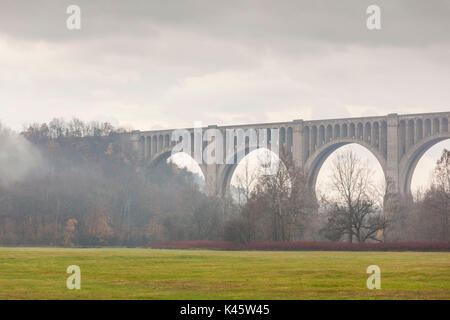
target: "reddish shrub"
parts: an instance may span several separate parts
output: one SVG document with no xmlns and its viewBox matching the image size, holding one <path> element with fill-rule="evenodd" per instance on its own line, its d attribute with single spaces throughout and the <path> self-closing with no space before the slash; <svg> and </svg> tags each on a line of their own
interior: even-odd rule
<svg viewBox="0 0 450 320">
<path fill-rule="evenodd" d="M 219 241 L 180 241 L 176 242 L 162 242 L 149 244 L 147 248 L 164 249 L 199 249 L 222 250 L 255 250 L 278 251 L 433 251 L 450 252 L 450 242 L 401 242 L 379 243 L 356 243 L 334 242 L 254 242 L 246 244 L 242 243 Z"/>
</svg>

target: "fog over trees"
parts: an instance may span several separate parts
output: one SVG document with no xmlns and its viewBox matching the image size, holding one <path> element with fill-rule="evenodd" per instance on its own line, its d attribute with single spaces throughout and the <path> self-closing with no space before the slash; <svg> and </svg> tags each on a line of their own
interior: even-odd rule
<svg viewBox="0 0 450 320">
<path fill-rule="evenodd" d="M 152 241 L 169 241 L 191 239 L 221 240 L 223 232 L 223 222 L 232 204 L 216 198 L 209 198 L 199 190 L 190 172 L 181 169 L 171 164 L 164 164 L 153 170 L 141 165 L 134 155 L 126 152 L 116 141 L 114 132 L 120 131 L 107 124 L 85 123 L 75 119 L 69 122 L 55 120 L 48 124 L 32 125 L 26 128 L 20 136 L 2 129 L 1 144 L 22 144 L 7 157 L 2 156 L 1 163 L 3 169 L 12 164 L 15 177 L 4 175 L 0 187 L 0 243 L 5 244 L 17 244 L 81 246 L 110 245 L 130 246 L 143 245 Z M 28 160 L 27 164 L 14 165 L 15 158 L 20 157 Z M 41 157 L 35 159 L 36 153 Z"/>
<path fill-rule="evenodd" d="M 371 170 L 356 154 L 348 151 L 338 152 L 334 161 L 334 174 L 330 180 L 337 196 L 321 197 L 317 203 L 314 193 L 307 186 L 307 174 L 281 153 L 281 163 L 273 175 L 263 175 L 248 171 L 237 179 L 238 200 L 208 196 L 200 190 L 194 174 L 171 163 L 165 163 L 153 168 L 141 162 L 136 155 L 123 149 L 117 139 L 117 133 L 125 131 L 105 123 L 86 123 L 76 119 L 69 121 L 55 119 L 48 123 L 28 125 L 19 135 L 0 125 L 0 245 L 106 246 L 143 246 L 151 242 L 193 240 L 224 240 L 245 242 L 258 241 L 421 241 L 449 241 L 450 191 L 450 151 L 444 151 L 433 172 L 433 182 L 429 189 L 411 199 L 401 198 L 384 193 L 390 188 L 377 186 L 371 180 Z"/>
<path fill-rule="evenodd" d="M 388 209 L 392 222 L 391 226 L 387 230 L 387 241 L 400 241 L 400 240 L 413 241 L 418 239 L 424 241 L 450 241 L 450 150 L 444 149 L 440 158 L 437 162 L 432 174 L 432 182 L 430 187 L 424 191 L 419 191 L 414 195 L 414 199 L 396 199 L 392 201 Z"/>
</svg>

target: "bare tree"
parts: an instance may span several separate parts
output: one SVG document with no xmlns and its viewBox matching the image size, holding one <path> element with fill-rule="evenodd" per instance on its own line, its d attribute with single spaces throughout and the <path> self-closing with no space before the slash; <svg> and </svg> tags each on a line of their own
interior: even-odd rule
<svg viewBox="0 0 450 320">
<path fill-rule="evenodd" d="M 245 223 L 245 228 L 235 228 L 239 230 L 247 230 L 249 239 L 254 240 L 283 241 L 297 240 L 301 239 L 312 214 L 317 207 L 311 192 L 306 183 L 307 179 L 302 169 L 295 165 L 294 161 L 288 156 L 281 154 L 278 165 L 272 174 L 259 175 L 254 188 L 252 191 L 248 200 L 242 211 L 243 223 Z M 270 165 L 266 161 L 266 170 Z"/>
<path fill-rule="evenodd" d="M 255 162 L 255 166 L 251 166 L 249 158 L 245 158 L 243 161 L 243 170 L 237 174 L 236 179 L 236 185 L 238 193 L 238 203 L 241 208 L 250 200 L 251 192 L 258 178 L 260 173 L 257 169 L 257 165 Z"/>
<path fill-rule="evenodd" d="M 450 195 L 450 150 L 444 149 L 442 154 L 440 158 L 437 162 L 436 166 L 433 173 L 433 185 L 448 196 Z"/>
<path fill-rule="evenodd" d="M 422 214 L 427 216 L 427 222 L 425 225 L 430 224 L 427 240 L 431 240 L 450 241 L 450 150 L 445 149 L 437 163 L 433 172 L 432 185 L 425 193 L 422 202 Z"/>
<path fill-rule="evenodd" d="M 384 210 L 390 221 L 389 226 L 384 234 L 391 241 L 450 241 L 450 151 L 445 149 L 432 172 L 432 178 L 430 188 L 417 190 L 413 197 L 403 197 L 393 194 L 385 198 Z"/>
<path fill-rule="evenodd" d="M 380 193 L 372 179 L 373 173 L 367 164 L 363 163 L 356 153 L 348 149 L 337 154 L 332 163 L 331 189 L 335 192 L 334 198 L 323 200 L 327 211 L 327 220 L 326 225 L 323 230 L 324 235 L 331 240 L 337 241 L 346 237 L 349 243 L 355 239 L 359 242 L 363 242 L 370 239 L 379 241 L 376 235 L 387 227 L 388 220 L 384 215 L 382 210 Z"/>
</svg>

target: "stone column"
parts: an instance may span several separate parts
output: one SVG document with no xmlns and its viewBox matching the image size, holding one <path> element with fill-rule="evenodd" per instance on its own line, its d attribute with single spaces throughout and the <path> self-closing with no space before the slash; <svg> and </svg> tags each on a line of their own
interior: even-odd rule
<svg viewBox="0 0 450 320">
<path fill-rule="evenodd" d="M 295 164 L 300 167 L 303 167 L 304 163 L 304 148 L 303 143 L 304 145 L 303 136 L 303 120 L 299 119 L 301 120 L 294 120 L 293 131 L 293 159 Z"/>
<path fill-rule="evenodd" d="M 219 191 L 220 191 L 217 185 L 218 181 L 217 176 L 217 165 L 215 164 L 204 164 L 202 169 L 204 173 L 205 176 L 206 190 L 207 195 L 212 196 L 219 195 Z"/>
<path fill-rule="evenodd" d="M 148 157 L 148 152 L 149 148 L 148 150 L 147 136 L 144 136 L 144 149 L 143 147 L 144 151 L 143 158 L 145 161 Z"/>
<path fill-rule="evenodd" d="M 397 114 L 389 114 L 387 117 L 387 148 L 386 175 L 387 175 L 386 179 L 389 179 L 391 193 L 402 193 L 402 187 L 399 183 L 399 147 L 400 149 L 399 140 L 399 133 L 398 127 L 399 123 Z"/>
<path fill-rule="evenodd" d="M 201 168 L 205 177 L 206 189 L 206 193 L 210 196 L 214 196 L 219 195 L 220 191 L 218 187 L 218 170 L 220 163 L 224 161 L 225 143 L 223 134 L 222 130 L 219 130 L 223 137 L 215 136 L 213 141 L 209 142 L 210 141 L 203 140 L 204 144 L 203 152 L 203 156 Z M 215 160 L 214 163 L 208 163 L 208 161 L 205 157 L 205 153 L 209 145 L 214 145 Z M 218 125 L 208 125 L 207 130 L 212 129 L 218 130 Z M 208 132 L 203 132 L 203 139 L 205 139 L 205 135 Z"/>
</svg>

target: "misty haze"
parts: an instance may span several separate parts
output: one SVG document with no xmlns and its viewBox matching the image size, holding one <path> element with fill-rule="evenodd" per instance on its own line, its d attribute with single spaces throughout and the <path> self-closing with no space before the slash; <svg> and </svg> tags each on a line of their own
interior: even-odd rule
<svg viewBox="0 0 450 320">
<path fill-rule="evenodd" d="M 450 299 L 450 1 L 332 1 L 132 1 L 0 0 L 0 299 L 167 299 L 171 300 L 384 299 Z M 219 311 L 177 305 L 177 315 L 197 315 L 205 310 L 214 318 Z M 36 274 L 33 285 L 27 275 Z M 373 284 L 367 279 L 373 270 Z"/>
</svg>

